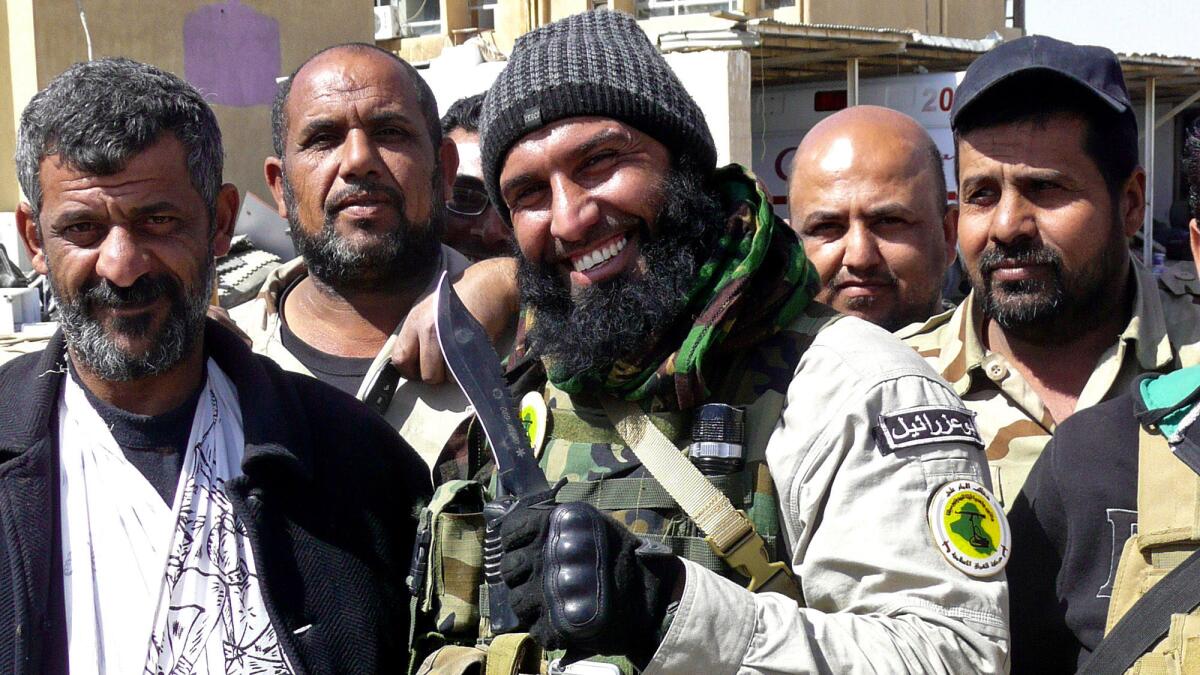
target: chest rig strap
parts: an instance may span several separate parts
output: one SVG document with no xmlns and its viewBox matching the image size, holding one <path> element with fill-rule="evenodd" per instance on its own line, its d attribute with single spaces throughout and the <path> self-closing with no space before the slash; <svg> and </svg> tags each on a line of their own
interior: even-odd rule
<svg viewBox="0 0 1200 675">
<path fill-rule="evenodd" d="M 798 583 L 785 563 L 771 561 L 764 541 L 744 512 L 735 509 L 729 499 L 710 482 L 649 419 L 636 404 L 603 396 L 602 403 L 608 416 L 622 438 L 646 469 L 705 534 L 707 542 L 714 552 L 731 567 L 750 579 L 748 589 L 754 592 L 767 591 L 780 593 L 799 602 L 802 598 Z"/>
</svg>

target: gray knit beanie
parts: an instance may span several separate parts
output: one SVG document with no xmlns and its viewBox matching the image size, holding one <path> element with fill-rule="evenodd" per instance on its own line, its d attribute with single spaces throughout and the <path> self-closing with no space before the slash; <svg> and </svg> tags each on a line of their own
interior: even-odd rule
<svg viewBox="0 0 1200 675">
<path fill-rule="evenodd" d="M 499 194 L 499 178 L 503 161 L 511 147 L 524 136 L 555 121 L 576 116 L 604 116 L 624 122 L 664 144 L 675 159 L 689 155 L 695 167 L 705 172 L 716 167 L 716 150 L 703 113 L 631 15 L 614 11 L 600 10 L 576 14 L 527 33 L 517 40 L 510 60 L 488 92 L 480 116 L 482 166 L 489 195 L 500 214 L 508 221 L 510 213 Z"/>
</svg>

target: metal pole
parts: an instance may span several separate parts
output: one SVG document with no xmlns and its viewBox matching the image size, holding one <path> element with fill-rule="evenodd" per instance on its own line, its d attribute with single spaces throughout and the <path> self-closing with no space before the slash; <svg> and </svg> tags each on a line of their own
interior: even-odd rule
<svg viewBox="0 0 1200 675">
<path fill-rule="evenodd" d="M 1156 77 L 1148 77 L 1146 81 L 1144 121 L 1144 152 L 1143 167 L 1146 173 L 1145 207 L 1143 231 L 1143 263 L 1148 270 L 1153 268 L 1154 194 L 1155 134 L 1156 104 Z"/>
<path fill-rule="evenodd" d="M 849 107 L 858 105 L 859 97 L 859 58 L 851 58 L 846 61 L 847 77 L 847 106 Z"/>
</svg>

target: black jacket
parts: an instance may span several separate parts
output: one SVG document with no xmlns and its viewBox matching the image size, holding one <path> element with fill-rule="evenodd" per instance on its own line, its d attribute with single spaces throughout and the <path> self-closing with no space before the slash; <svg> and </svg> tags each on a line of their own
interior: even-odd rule
<svg viewBox="0 0 1200 675">
<path fill-rule="evenodd" d="M 1074 414 L 1060 426 L 1034 466 L 1008 517 L 1012 531 L 1012 558 L 1006 569 L 1010 588 L 1013 674 L 1029 673 L 1071 673 L 1090 656 L 1103 637 L 1112 584 L 1123 547 L 1137 521 L 1138 426 L 1134 398 L 1128 393 Z"/>
<path fill-rule="evenodd" d="M 386 422 L 354 399 L 312 378 L 285 372 L 266 358 L 255 355 L 230 332 L 210 322 L 205 332 L 205 348 L 232 380 L 241 404 L 246 445 L 242 476 L 227 483 L 228 496 L 248 530 L 267 608 L 290 662 L 301 672 L 401 673 L 406 666 L 410 599 L 404 583 L 414 537 L 417 511 L 432 491 L 427 467 Z M 0 674 L 63 672 L 66 648 L 57 501 L 56 405 L 64 375 L 61 332 L 42 353 L 23 356 L 0 368 Z"/>
</svg>

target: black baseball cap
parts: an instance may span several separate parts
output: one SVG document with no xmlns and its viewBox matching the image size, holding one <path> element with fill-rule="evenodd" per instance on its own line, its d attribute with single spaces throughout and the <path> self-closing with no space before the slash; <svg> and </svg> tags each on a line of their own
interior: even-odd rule
<svg viewBox="0 0 1200 675">
<path fill-rule="evenodd" d="M 989 91 L 1002 84 L 1006 85 L 1029 76 L 1060 77 L 1080 85 L 1118 113 L 1132 113 L 1132 107 L 1119 61 L 1112 51 L 1104 47 L 1079 45 L 1036 34 L 1000 44 L 974 61 L 970 66 L 957 90 L 951 113 L 951 127 L 956 130 L 961 115 Z"/>
</svg>

